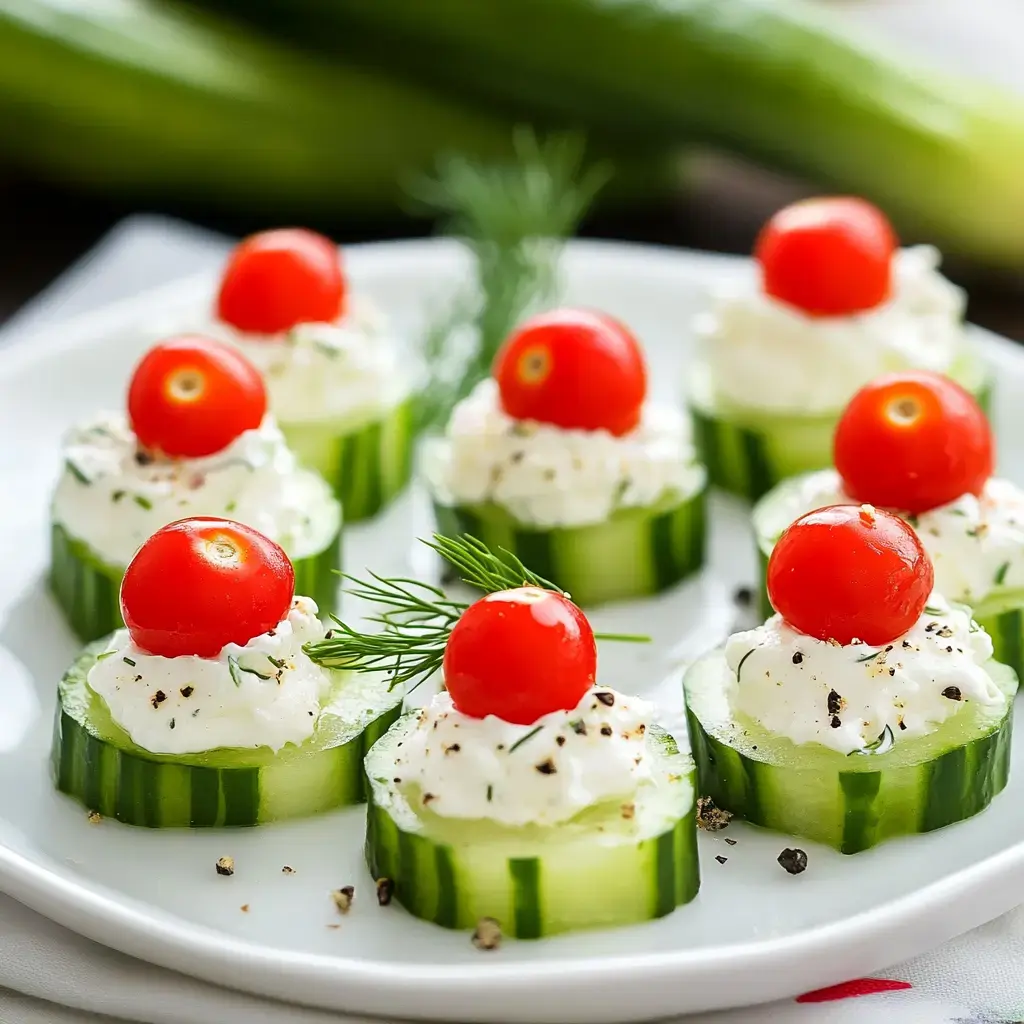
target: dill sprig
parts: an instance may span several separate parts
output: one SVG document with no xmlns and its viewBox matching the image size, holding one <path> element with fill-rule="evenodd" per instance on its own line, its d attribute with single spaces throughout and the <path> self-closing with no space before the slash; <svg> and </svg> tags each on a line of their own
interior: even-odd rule
<svg viewBox="0 0 1024 1024">
<path fill-rule="evenodd" d="M 515 162 L 505 165 L 481 165 L 459 155 L 441 159 L 436 177 L 414 183 L 408 191 L 419 206 L 439 218 L 442 232 L 459 238 L 472 255 L 475 280 L 471 288 L 457 295 L 450 309 L 430 327 L 422 348 L 428 376 L 418 404 L 416 425 L 420 430 L 441 426 L 456 403 L 488 374 L 499 346 L 523 317 L 553 301 L 557 291 L 557 268 L 564 241 L 573 234 L 593 200 L 612 175 L 608 163 L 585 165 L 585 143 L 581 136 L 569 133 L 555 134 L 540 142 L 530 128 L 519 128 L 514 135 Z"/>
<path fill-rule="evenodd" d="M 332 616 L 334 625 L 324 640 L 307 643 L 302 649 L 315 662 L 325 667 L 364 672 L 386 672 L 391 678 L 391 688 L 416 680 L 410 690 L 441 668 L 446 642 L 456 622 L 469 605 L 449 598 L 442 589 L 420 580 L 402 577 L 384 577 L 372 572 L 364 579 L 342 572 L 346 593 L 375 605 L 378 610 L 365 618 L 380 628 L 370 633 Z M 488 593 L 529 585 L 565 594 L 558 586 L 530 571 L 513 553 L 501 548 L 494 551 L 478 539 L 467 534 L 456 538 L 434 534 L 431 540 L 419 539 L 460 571 L 462 582 Z M 648 637 L 629 634 L 595 633 L 596 639 L 626 642 L 648 642 Z"/>
</svg>

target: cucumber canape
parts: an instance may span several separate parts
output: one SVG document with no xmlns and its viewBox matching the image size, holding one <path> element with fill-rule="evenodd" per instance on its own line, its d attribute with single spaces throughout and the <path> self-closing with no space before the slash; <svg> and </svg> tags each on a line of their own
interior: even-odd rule
<svg viewBox="0 0 1024 1024">
<path fill-rule="evenodd" d="M 353 523 L 375 516 L 405 488 L 411 476 L 414 437 L 412 376 L 404 369 L 400 352 L 386 332 L 381 315 L 372 304 L 351 296 L 337 249 L 330 240 L 309 230 L 290 229 L 261 232 L 242 241 L 230 256 L 220 281 L 212 332 L 238 346 L 264 374 L 270 397 L 270 406 L 289 443 L 303 464 L 319 472 L 331 484 L 343 507 L 346 522 Z"/>
<path fill-rule="evenodd" d="M 965 294 L 938 273 L 938 251 L 925 245 L 899 250 L 892 229 L 880 211 L 859 199 L 829 198 L 799 202 L 778 212 L 763 228 L 755 250 L 759 278 L 756 288 L 734 285 L 717 296 L 713 310 L 698 323 L 699 357 L 690 379 L 689 400 L 697 446 L 713 484 L 750 500 L 758 499 L 782 479 L 830 465 L 832 433 L 845 404 L 857 388 L 885 371 L 906 368 L 932 369 L 954 377 L 987 407 L 991 384 L 988 371 L 964 330 Z"/>
<path fill-rule="evenodd" d="M 597 639 L 642 639 L 594 634 L 584 614 L 563 593 L 506 552 L 493 553 L 477 539 L 436 537 L 431 546 L 487 595 L 469 606 L 447 600 L 441 590 L 404 580 L 355 581 L 358 594 L 379 601 L 389 612 L 389 631 L 365 635 L 341 623 L 331 638 L 306 647 L 323 664 L 339 663 L 354 672 L 385 670 L 400 683 L 424 679 L 442 667 L 446 688 L 425 707 L 404 716 L 372 747 L 365 760 L 368 807 L 366 855 L 370 872 L 411 914 L 450 928 L 471 928 L 483 919 L 495 921 L 505 935 L 528 938 L 581 929 L 627 924 L 663 916 L 695 896 L 699 885 L 693 762 L 652 719 L 653 706 L 595 683 Z"/>
<path fill-rule="evenodd" d="M 362 761 L 366 751 L 398 716 L 401 699 L 384 680 L 323 667 L 304 652 L 302 646 L 325 638 L 314 601 L 294 594 L 294 573 L 282 549 L 250 528 L 226 520 L 194 518 L 165 526 L 145 542 L 127 569 L 120 594 L 126 628 L 84 650 L 60 683 L 52 755 L 55 786 L 92 810 L 128 824 L 153 827 L 245 826 L 313 814 L 364 800 Z"/>
<path fill-rule="evenodd" d="M 284 547 L 293 562 L 301 592 L 312 597 L 325 614 L 335 607 L 340 556 L 341 509 L 326 483 L 314 472 L 300 468 L 267 409 L 261 376 L 236 350 L 213 340 L 191 336 L 170 339 L 153 347 L 137 365 L 129 389 L 126 414 L 102 413 L 70 430 L 64 440 L 64 468 L 52 502 L 50 586 L 70 625 L 83 642 L 106 636 L 122 624 L 118 594 L 125 568 L 140 544 L 162 526 L 191 514 L 228 516 L 258 528 Z"/>
<path fill-rule="evenodd" d="M 579 605 L 588 606 L 658 593 L 701 569 L 704 560 L 706 475 L 689 442 L 685 418 L 677 409 L 648 401 L 646 371 L 638 342 L 623 325 L 600 313 L 563 308 L 531 319 L 507 340 L 495 359 L 493 377 L 482 381 L 454 410 L 445 435 L 425 446 L 423 464 L 440 531 L 449 535 L 468 534 L 512 552 L 544 576 L 557 579 Z"/>
<path fill-rule="evenodd" d="M 937 589 L 954 601 L 972 607 L 975 618 L 991 635 L 996 658 L 1024 677 L 1024 492 L 1009 481 L 992 477 L 994 446 L 990 425 L 972 398 L 952 381 L 931 373 L 890 374 L 869 384 L 854 396 L 839 422 L 835 436 L 836 469 L 823 470 L 783 482 L 754 506 L 753 523 L 763 568 L 782 529 L 804 512 L 829 504 L 861 500 L 899 510 L 917 531 L 934 565 Z M 761 596 L 764 615 L 772 614 L 764 587 Z"/>
<path fill-rule="evenodd" d="M 753 823 L 827 844 L 845 853 L 856 853 L 893 836 L 933 830 L 981 812 L 1007 784 L 1013 703 L 1018 681 L 1012 670 L 992 660 L 992 641 L 965 609 L 948 603 L 933 590 L 934 570 L 916 534 L 902 519 L 869 506 L 835 505 L 804 515 L 786 530 L 771 556 L 768 585 L 778 613 L 758 628 L 731 636 L 725 646 L 694 663 L 684 680 L 690 740 L 697 764 L 700 789 L 721 807 Z"/>
</svg>

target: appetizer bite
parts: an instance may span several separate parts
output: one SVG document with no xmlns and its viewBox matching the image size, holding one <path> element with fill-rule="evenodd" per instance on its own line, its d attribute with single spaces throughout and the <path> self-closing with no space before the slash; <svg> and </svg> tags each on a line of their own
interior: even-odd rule
<svg viewBox="0 0 1024 1024">
<path fill-rule="evenodd" d="M 301 592 L 311 595 L 324 612 L 334 608 L 340 552 L 341 510 L 329 487 L 317 473 L 300 467 L 270 414 L 261 376 L 236 349 L 208 338 L 181 336 L 156 344 L 136 366 L 128 389 L 127 413 L 101 413 L 71 429 L 64 439 L 64 468 L 52 502 L 51 588 L 73 629 L 84 642 L 105 636 L 121 624 L 119 589 L 125 568 L 142 542 L 163 526 L 190 514 L 225 516 L 253 526 L 285 548 L 293 562 Z"/>
<path fill-rule="evenodd" d="M 755 501 L 783 478 L 830 465 L 832 432 L 844 406 L 857 388 L 884 372 L 910 368 L 941 372 L 958 380 L 986 406 L 990 380 L 964 328 L 965 294 L 938 273 L 939 252 L 928 245 L 900 249 L 890 224 L 879 210 L 860 198 L 834 197 L 801 201 L 778 212 L 762 229 L 754 253 L 758 269 L 757 289 L 736 286 L 717 294 L 714 309 L 697 324 L 700 357 L 691 378 L 690 402 L 698 450 L 715 485 Z"/>
<path fill-rule="evenodd" d="M 684 680 L 690 739 L 697 764 L 700 790 L 720 807 L 759 825 L 825 843 L 845 853 L 856 853 L 893 836 L 932 830 L 977 814 L 1005 787 L 1009 768 L 1012 701 L 1018 686 L 1014 671 L 992 660 L 992 641 L 965 609 L 951 604 L 933 590 L 934 568 L 917 535 L 904 520 L 867 505 L 838 505 L 812 511 L 789 526 L 770 555 L 768 593 L 778 613 L 757 628 L 732 635 L 724 646 L 694 663 Z"/>
<path fill-rule="evenodd" d="M 957 384 L 934 373 L 906 372 L 880 377 L 856 393 L 839 421 L 834 440 L 835 469 L 823 470 L 783 482 L 754 507 L 753 521 L 763 567 L 784 527 L 804 512 L 833 503 L 866 502 L 899 512 L 915 529 L 935 568 L 936 588 L 950 599 L 968 606 L 993 639 L 995 657 L 1024 677 L 1024 492 L 1011 482 L 993 477 L 994 446 L 990 425 L 974 399 Z M 762 603 L 767 605 L 767 594 L 762 590 Z"/>
<path fill-rule="evenodd" d="M 265 376 L 271 409 L 300 461 L 321 473 L 341 500 L 347 523 L 372 517 L 404 489 L 411 475 L 413 432 L 412 380 L 376 306 L 351 294 L 336 246 L 327 238 L 302 228 L 265 231 L 243 240 L 230 255 L 219 286 L 213 332 L 238 346 Z"/>
<path fill-rule="evenodd" d="M 295 594 L 295 574 L 286 554 L 277 544 L 247 526 L 216 518 L 191 518 L 163 527 L 144 543 L 126 570 L 120 600 L 126 628 L 86 648 L 60 683 L 52 757 L 55 785 L 91 810 L 132 825 L 155 827 L 239 826 L 310 815 L 363 800 L 362 759 L 367 749 L 397 717 L 401 700 L 386 681 L 327 668 L 303 652 L 303 646 L 325 638 L 315 601 Z"/>
<path fill-rule="evenodd" d="M 694 454 L 684 416 L 677 409 L 648 399 L 646 366 L 638 343 L 624 325 L 601 313 L 562 308 L 531 319 L 507 339 L 495 358 L 492 377 L 485 379 L 454 409 L 444 437 L 426 445 L 423 462 L 440 532 L 451 536 L 466 533 L 519 555 L 541 574 L 557 579 L 582 606 L 658 593 L 700 569 L 704 557 L 706 473 Z"/>
<path fill-rule="evenodd" d="M 385 668 L 402 682 L 425 678 L 441 667 L 446 688 L 423 709 L 406 714 L 372 747 L 365 760 L 368 808 L 366 854 L 371 875 L 414 915 L 450 928 L 471 928 L 486 918 L 497 922 L 504 935 L 529 938 L 582 929 L 628 924 L 663 916 L 695 896 L 699 885 L 693 762 L 653 720 L 653 705 L 596 683 L 596 639 L 635 640 L 644 638 L 595 634 L 581 611 L 567 596 L 507 552 L 494 553 L 474 538 L 437 538 L 430 545 L 487 595 L 469 606 L 451 601 L 432 587 L 402 579 L 358 584 L 357 591 L 387 607 L 390 627 L 382 634 L 361 634 L 341 623 L 332 638 L 306 648 L 326 665 L 335 660 L 355 672 Z"/>
</svg>

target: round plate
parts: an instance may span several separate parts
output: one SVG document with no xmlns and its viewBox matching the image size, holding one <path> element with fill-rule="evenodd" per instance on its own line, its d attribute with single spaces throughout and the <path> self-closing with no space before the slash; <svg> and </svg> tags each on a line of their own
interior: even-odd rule
<svg viewBox="0 0 1024 1024">
<path fill-rule="evenodd" d="M 446 1020 L 597 1022 L 640 1020 L 784 997 L 877 970 L 996 916 L 1017 902 L 1024 877 L 1024 771 L 1017 772 L 993 808 L 969 822 L 848 857 L 804 843 L 810 867 L 792 878 L 775 861 L 789 838 L 733 823 L 725 834 L 700 835 L 704 886 L 696 901 L 654 924 L 532 942 L 507 942 L 495 952 L 476 951 L 465 933 L 449 932 L 377 904 L 361 854 L 364 812 L 357 808 L 313 820 L 249 830 L 167 833 L 87 821 L 85 810 L 51 789 L 47 759 L 56 682 L 77 648 L 45 589 L 48 496 L 57 475 L 62 429 L 99 407 L 120 405 L 128 372 L 149 336 L 197 320 L 213 290 L 210 278 L 188 281 L 16 342 L 0 354 L 0 472 L 3 569 L 0 594 L 0 888 L 67 927 L 136 957 L 241 990 L 343 1011 Z M 658 599 L 603 609 L 593 617 L 598 628 L 651 633 L 651 646 L 605 645 L 599 677 L 620 689 L 658 697 L 668 725 L 680 727 L 678 664 L 715 643 L 735 625 L 734 589 L 754 580 L 755 564 L 744 508 L 718 498 L 713 502 L 711 566 L 704 576 Z M 679 402 L 690 348 L 688 326 L 715 278 L 750 272 L 742 261 L 633 246 L 573 242 L 564 259 L 565 300 L 605 309 L 633 326 L 647 348 L 657 397 Z M 467 274 L 467 260 L 450 242 L 417 242 L 354 247 L 346 253 L 355 288 L 382 304 L 403 336 L 415 339 Z M 345 548 L 348 571 L 429 572 L 434 568 L 414 539 L 432 529 L 423 496 L 414 491 L 376 522 L 350 530 Z M 977 332 L 997 374 L 1002 473 L 1021 479 L 1024 460 L 1024 353 L 1008 342 Z M 357 891 L 351 914 L 338 916 L 328 892 L 351 883 Z M 217 876 L 213 864 L 223 854 L 235 857 L 234 877 Z"/>
</svg>

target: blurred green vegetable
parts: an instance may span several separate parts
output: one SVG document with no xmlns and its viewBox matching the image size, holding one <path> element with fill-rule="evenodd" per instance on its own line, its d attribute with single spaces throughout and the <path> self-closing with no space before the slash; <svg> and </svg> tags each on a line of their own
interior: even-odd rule
<svg viewBox="0 0 1024 1024">
<path fill-rule="evenodd" d="M 826 187 L 863 194 L 884 206 L 903 229 L 930 237 L 956 253 L 1015 268 L 1024 267 L 1024 104 L 1008 94 L 920 68 L 854 37 L 847 22 L 794 0 L 208 0 L 308 43 L 465 95 L 481 96 L 511 115 L 582 126 L 594 137 L 672 145 L 685 135 L 806 176 Z"/>
<path fill-rule="evenodd" d="M 368 215 L 401 203 L 401 172 L 428 169 L 439 150 L 452 149 L 483 158 L 511 153 L 511 127 L 505 119 L 482 115 L 376 72 L 344 67 L 266 42 L 251 32 L 182 7 L 145 0 L 0 0 L 0 151 L 14 161 L 53 178 L 131 192 L 217 200 L 254 208 L 296 211 L 321 208 Z"/>
</svg>

